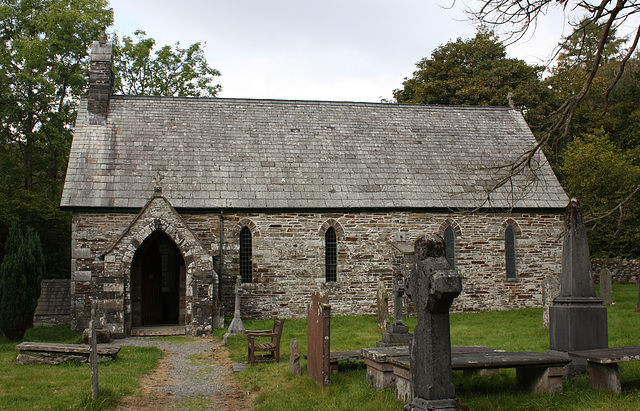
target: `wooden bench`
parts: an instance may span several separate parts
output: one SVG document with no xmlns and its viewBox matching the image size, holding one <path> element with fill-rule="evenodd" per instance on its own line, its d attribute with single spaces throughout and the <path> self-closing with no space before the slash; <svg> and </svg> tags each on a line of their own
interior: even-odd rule
<svg viewBox="0 0 640 411">
<path fill-rule="evenodd" d="M 409 358 L 409 349 L 407 345 L 404 346 L 394 346 L 388 347 L 366 348 L 362 349 L 362 356 L 367 367 L 367 373 L 366 377 L 367 381 L 375 387 L 381 389 L 388 387 L 396 387 L 396 376 L 394 373 L 394 367 L 391 361 L 392 358 L 403 357 Z M 476 352 L 480 352 L 497 351 L 489 347 L 476 345 L 474 346 L 452 346 L 452 354 Z"/>
<path fill-rule="evenodd" d="M 283 327 L 284 320 L 275 319 L 272 330 L 245 331 L 248 341 L 248 354 L 249 364 L 253 365 L 258 361 L 272 361 L 279 362 L 280 358 L 280 343 Z M 269 338 L 270 342 L 260 343 L 255 342 L 256 338 Z M 268 353 L 265 355 L 261 355 L 259 360 L 255 357 L 257 353 L 262 353 L 264 352 Z"/>
<path fill-rule="evenodd" d="M 570 352 L 569 356 L 575 358 L 586 360 L 590 383 L 592 387 L 608 390 L 617 395 L 621 394 L 621 383 L 618 363 L 623 362 L 640 360 L 640 346 L 624 346 L 619 347 Z"/>
<path fill-rule="evenodd" d="M 507 352 L 498 350 L 482 352 L 457 352 L 452 351 L 452 370 L 466 370 L 516 368 L 516 379 L 519 386 L 525 391 L 531 393 L 547 392 L 545 393 L 563 392 L 562 379 L 564 375 L 564 367 L 572 361 L 569 357 L 535 352 Z M 412 392 L 410 369 L 410 357 L 406 356 L 390 357 L 389 361 L 393 366 L 393 371 L 396 377 L 396 383 L 397 397 L 403 401 L 411 400 Z"/>
<path fill-rule="evenodd" d="M 36 364 L 40 363 L 53 364 L 76 362 L 88 363 L 91 346 L 82 344 L 62 344 L 52 343 L 24 342 L 16 346 L 19 353 L 15 361 L 19 364 Z M 120 349 L 118 346 L 98 346 L 98 362 L 114 360 Z"/>
</svg>

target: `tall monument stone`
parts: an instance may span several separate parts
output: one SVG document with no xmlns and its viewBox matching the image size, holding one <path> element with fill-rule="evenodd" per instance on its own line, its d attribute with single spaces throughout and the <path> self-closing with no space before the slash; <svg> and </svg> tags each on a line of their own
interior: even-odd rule
<svg viewBox="0 0 640 411">
<path fill-rule="evenodd" d="M 560 294 L 554 299 L 550 309 L 550 351 L 568 352 L 604 348 L 608 346 L 607 309 L 596 295 L 591 270 L 591 264 L 587 238 L 582 209 L 577 200 L 573 198 L 567 207 L 563 242 L 562 265 L 560 281 Z M 586 363 L 575 360 L 567 368 L 567 375 L 572 376 L 585 371 Z"/>
<path fill-rule="evenodd" d="M 405 406 L 404 411 L 443 410 L 456 410 L 455 391 L 452 374 L 449 310 L 454 298 L 460 294 L 462 287 L 461 278 L 457 271 L 450 268 L 445 256 L 445 241 L 437 234 L 429 238 L 419 237 L 415 244 L 415 262 L 407 282 L 407 292 L 414 303 L 417 313 L 417 323 L 410 351 L 410 363 L 411 377 L 414 394 L 413 401 Z"/>
</svg>

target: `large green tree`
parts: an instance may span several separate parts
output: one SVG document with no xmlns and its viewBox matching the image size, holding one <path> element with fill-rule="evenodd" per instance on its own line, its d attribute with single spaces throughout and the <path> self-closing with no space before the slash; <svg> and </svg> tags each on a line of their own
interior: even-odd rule
<svg viewBox="0 0 640 411">
<path fill-rule="evenodd" d="M 91 41 L 97 38 L 102 26 L 112 24 L 112 13 L 106 0 L 5 0 L 0 3 L 0 130 L 2 141 L 7 151 L 21 161 L 13 167 L 21 172 L 20 187 L 12 186 L 8 189 L 23 188 L 29 190 L 36 190 L 55 199 L 59 195 L 71 139 L 70 129 L 75 119 L 77 96 L 85 90 L 86 80 L 85 62 Z M 18 184 L 17 179 L 11 179 L 9 184 Z"/>
<path fill-rule="evenodd" d="M 128 95 L 190 96 L 195 97 L 215 97 L 221 89 L 221 85 L 214 79 L 220 75 L 219 71 L 210 67 L 204 53 L 204 44 L 199 42 L 193 44 L 185 48 L 180 47 L 179 41 L 174 47 L 165 45 L 154 52 L 156 41 L 152 38 L 146 37 L 146 32 L 137 29 L 135 42 L 130 36 L 123 36 L 122 40 L 114 37 L 115 53 L 114 69 L 115 75 L 115 85 L 114 90 L 118 93 Z"/>
<path fill-rule="evenodd" d="M 404 80 L 402 89 L 394 90 L 393 94 L 397 103 L 461 105 L 486 105 L 505 106 L 509 104 L 509 95 L 512 95 L 512 103 L 523 110 L 534 128 L 543 117 L 544 105 L 548 103 L 551 97 L 550 91 L 541 83 L 542 66 L 531 66 L 522 60 L 507 57 L 505 47 L 492 32 L 480 28 L 474 38 L 451 41 L 435 49 L 429 58 L 424 58 L 418 62 L 412 77 Z"/>
<path fill-rule="evenodd" d="M 71 140 L 71 129 L 74 123 L 79 95 L 85 92 L 87 84 L 87 59 L 92 41 L 97 39 L 102 27 L 112 24 L 112 13 L 107 0 L 1 0 L 0 5 L 0 245 L 4 243 L 10 224 L 18 221 L 38 228 L 47 253 L 46 257 L 52 277 L 69 276 L 70 217 L 57 209 L 59 202 Z"/>
<path fill-rule="evenodd" d="M 38 234 L 31 228 L 23 230 L 16 224 L 11 226 L 5 247 L 5 254 L 0 267 L 0 329 L 13 341 L 19 341 L 24 335 L 27 329 L 33 325 L 33 317 L 40 291 L 40 283 L 46 272 L 44 255 Z"/>
</svg>

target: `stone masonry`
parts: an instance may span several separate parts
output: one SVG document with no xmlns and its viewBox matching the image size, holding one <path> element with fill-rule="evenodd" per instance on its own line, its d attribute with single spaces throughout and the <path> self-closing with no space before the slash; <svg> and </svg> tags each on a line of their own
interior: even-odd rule
<svg viewBox="0 0 640 411">
<path fill-rule="evenodd" d="M 401 231 L 409 241 L 426 233 L 438 233 L 447 219 L 457 227 L 456 248 L 456 266 L 463 279 L 463 291 L 452 307 L 452 311 L 472 311 L 501 310 L 541 306 L 541 289 L 544 276 L 560 272 L 562 215 L 550 213 L 457 213 L 459 214 L 399 212 L 324 213 L 298 213 L 224 214 L 224 270 L 222 274 L 223 304 L 230 311 L 233 306 L 233 285 L 238 272 L 239 231 L 246 225 L 252 230 L 253 283 L 245 283 L 242 312 L 247 317 L 303 317 L 306 312 L 305 302 L 313 291 L 328 291 L 334 314 L 375 314 L 377 281 L 381 274 L 387 287 L 392 288 L 392 273 L 403 271 L 402 256 L 391 244 Z M 132 213 L 98 213 L 78 212 L 73 215 L 73 264 L 72 301 L 79 328 L 86 326 L 82 321 L 88 321 L 89 296 L 97 273 L 102 266 L 125 264 L 121 271 L 113 271 L 119 279 L 100 286 L 104 290 L 111 289 L 120 294 L 125 291 L 123 281 L 135 249 L 133 239 L 120 257 L 114 248 L 102 262 L 99 258 L 127 229 L 136 215 Z M 190 242 L 200 244 L 206 255 L 219 257 L 219 213 L 191 213 L 181 212 L 179 216 L 194 237 Z M 336 283 L 326 283 L 324 272 L 324 233 L 330 225 L 336 229 L 338 248 L 338 277 Z M 515 281 L 506 279 L 504 230 L 508 223 L 516 228 L 517 277 Z M 145 224 L 140 223 L 137 241 L 142 242 L 145 234 L 151 234 L 154 219 L 148 216 Z M 206 280 L 200 293 L 212 292 Z"/>
</svg>

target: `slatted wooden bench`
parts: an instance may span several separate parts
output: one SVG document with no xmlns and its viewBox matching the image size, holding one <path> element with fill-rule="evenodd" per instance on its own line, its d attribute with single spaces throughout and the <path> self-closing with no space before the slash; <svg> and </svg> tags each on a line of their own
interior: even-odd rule
<svg viewBox="0 0 640 411">
<path fill-rule="evenodd" d="M 625 346 L 609 348 L 570 352 L 569 355 L 571 357 L 582 359 L 587 361 L 587 369 L 591 386 L 595 388 L 605 389 L 617 395 L 621 394 L 621 382 L 619 372 L 619 363 L 624 362 L 640 360 L 640 346 Z"/>
<path fill-rule="evenodd" d="M 452 350 L 452 370 L 466 370 L 512 368 L 516 368 L 516 379 L 519 386 L 525 391 L 531 393 L 548 392 L 546 393 L 563 392 L 562 379 L 564 375 L 564 367 L 572 361 L 569 357 L 551 354 L 524 351 L 518 352 L 508 352 L 502 351 L 457 353 Z M 410 357 L 406 356 L 391 357 L 389 361 L 393 366 L 393 371 L 396 377 L 396 383 L 397 397 L 403 401 L 411 400 L 412 391 L 410 373 Z"/>
<path fill-rule="evenodd" d="M 24 342 L 16 346 L 19 353 L 15 361 L 19 364 L 36 364 L 40 363 L 53 364 L 57 364 L 75 362 L 81 362 L 85 363 L 89 361 L 90 348 L 89 345 L 79 344 L 65 344 L 32 342 Z M 114 360 L 121 348 L 117 346 L 98 346 L 98 362 Z"/>
<path fill-rule="evenodd" d="M 249 330 L 245 331 L 248 342 L 248 356 L 249 364 L 252 365 L 259 361 L 272 361 L 279 362 L 280 358 L 280 342 L 283 329 L 284 320 L 274 319 L 273 330 L 263 330 L 253 331 Z M 269 338 L 270 342 L 259 343 L 255 341 L 259 338 Z M 260 355 L 260 353 L 268 353 L 265 355 Z"/>
</svg>

